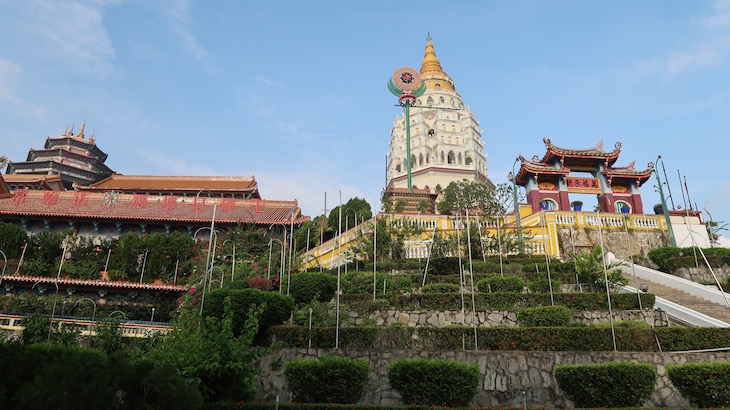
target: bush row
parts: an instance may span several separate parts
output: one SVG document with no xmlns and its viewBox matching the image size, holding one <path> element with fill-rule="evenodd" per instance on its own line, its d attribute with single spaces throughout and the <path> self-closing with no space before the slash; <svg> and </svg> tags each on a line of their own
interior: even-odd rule
<svg viewBox="0 0 730 410">
<path fill-rule="evenodd" d="M 654 390 L 656 379 L 656 370 L 654 366 L 646 363 L 630 363 L 618 362 L 616 363 L 568 365 L 558 365 L 555 369 L 555 376 L 558 386 L 573 403 L 577 408 L 594 407 L 640 407 L 649 397 Z"/>
<path fill-rule="evenodd" d="M 672 383 L 681 393 L 685 397 L 694 405 L 702 408 L 713 407 L 730 406 L 730 363 L 724 362 L 722 363 L 688 363 L 684 364 L 667 366 L 667 373 Z"/>
<path fill-rule="evenodd" d="M 387 303 L 379 302 L 379 306 L 388 306 L 393 309 L 408 310 L 460 310 L 462 298 L 459 293 L 423 293 L 425 294 L 397 295 L 391 295 L 386 299 Z M 551 298 L 549 293 L 475 293 L 476 310 L 504 310 L 515 311 L 521 308 L 551 305 Z M 569 294 L 555 293 L 553 297 L 555 305 L 565 306 L 573 310 L 596 311 L 608 311 L 608 303 L 605 293 L 575 293 Z M 637 295 L 633 293 L 611 294 L 612 309 L 621 310 L 639 310 L 639 305 Z M 372 293 L 368 294 L 344 295 L 340 298 L 341 303 L 350 304 L 361 302 L 372 301 Z M 652 309 L 656 298 L 653 294 L 644 293 L 640 295 L 643 309 Z M 471 309 L 471 296 L 464 298 L 465 308 Z"/>
<path fill-rule="evenodd" d="M 653 249 L 647 254 L 651 261 L 658 265 L 659 269 L 665 272 L 674 273 L 677 269 L 685 267 L 688 268 L 695 267 L 695 260 L 694 255 L 698 248 L 690 247 L 686 248 L 668 247 Z M 702 250 L 711 266 L 718 267 L 730 265 L 730 249 L 726 248 L 710 248 Z"/>
<path fill-rule="evenodd" d="M 573 326 L 569 327 L 477 328 L 479 350 L 542 351 L 613 351 L 613 345 L 610 326 Z M 339 344 L 341 348 L 378 349 L 440 350 L 461 350 L 465 339 L 467 349 L 474 349 L 474 329 L 470 327 L 451 326 L 447 327 L 341 327 L 339 331 Z M 634 325 L 620 321 L 616 326 L 616 341 L 618 351 L 641 351 L 658 352 L 657 337 L 663 351 L 681 351 L 690 349 L 717 348 L 730 346 L 730 329 L 718 328 L 663 328 L 649 329 L 647 325 Z M 306 348 L 310 337 L 313 348 L 332 348 L 335 344 L 335 327 L 314 327 L 311 332 L 305 326 L 273 326 L 270 331 L 271 341 L 276 341 L 287 347 Z"/>
<path fill-rule="evenodd" d="M 284 373 L 289 388 L 293 395 L 292 401 L 308 403 L 336 403 L 353 404 L 358 402 L 366 387 L 370 366 L 363 358 L 357 360 L 344 357 L 335 357 L 325 356 L 318 360 L 310 359 L 295 359 L 287 362 Z"/>
</svg>

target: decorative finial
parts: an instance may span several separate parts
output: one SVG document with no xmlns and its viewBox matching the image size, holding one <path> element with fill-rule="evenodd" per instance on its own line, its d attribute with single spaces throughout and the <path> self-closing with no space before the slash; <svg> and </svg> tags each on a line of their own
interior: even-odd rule
<svg viewBox="0 0 730 410">
<path fill-rule="evenodd" d="M 63 134 L 63 136 L 67 136 L 68 134 L 68 125 L 67 125 Z"/>
<path fill-rule="evenodd" d="M 429 42 L 431 41 L 430 32 L 430 30 L 427 35 L 427 41 Z"/>
<path fill-rule="evenodd" d="M 421 68 L 420 73 L 423 74 L 427 72 L 439 72 L 443 73 L 443 70 L 440 64 L 440 62 L 435 53 L 434 48 L 431 42 L 430 33 L 429 31 L 425 53 Z"/>
<path fill-rule="evenodd" d="M 73 136 L 73 130 L 75 125 L 75 121 L 73 124 L 72 122 L 71 130 L 69 131 L 69 135 L 72 136 Z"/>
<path fill-rule="evenodd" d="M 84 138 L 84 132 L 85 128 L 86 116 L 85 116 L 80 130 L 78 136 L 82 138 Z"/>
</svg>

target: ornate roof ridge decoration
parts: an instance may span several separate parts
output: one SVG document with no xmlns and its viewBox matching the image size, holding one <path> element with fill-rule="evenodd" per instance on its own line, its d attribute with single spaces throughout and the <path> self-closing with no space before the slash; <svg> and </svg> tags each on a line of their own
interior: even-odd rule
<svg viewBox="0 0 730 410">
<path fill-rule="evenodd" d="M 187 290 L 188 286 L 165 284 L 155 284 L 130 282 L 81 279 L 59 278 L 40 276 L 12 275 L 5 275 L 3 281 L 33 283 L 37 282 L 44 283 L 57 283 L 61 285 L 91 286 L 98 287 L 124 288 L 129 289 L 143 289 L 165 291 L 183 292 Z"/>
<path fill-rule="evenodd" d="M 648 178 L 654 170 L 654 163 L 652 162 L 648 163 L 647 169 L 639 171 L 635 170 L 635 160 L 626 166 L 620 167 L 605 168 L 601 173 L 605 175 L 616 176 L 641 177 Z"/>
<path fill-rule="evenodd" d="M 568 173 L 571 171 L 563 166 L 556 168 L 552 165 L 539 161 L 534 161 L 528 160 L 521 155 L 519 157 L 523 165 L 522 166 L 527 169 L 536 171 L 540 171 L 556 173 Z"/>
<path fill-rule="evenodd" d="M 606 157 L 617 157 L 620 152 L 622 146 L 621 142 L 616 142 L 613 151 L 609 152 L 604 151 L 603 146 L 603 140 L 601 140 L 593 147 L 585 149 L 571 149 L 557 146 L 553 144 L 549 138 L 543 137 L 543 141 L 545 144 L 548 151 L 543 158 L 543 162 L 549 159 L 551 151 L 562 156 L 583 156 Z"/>
</svg>

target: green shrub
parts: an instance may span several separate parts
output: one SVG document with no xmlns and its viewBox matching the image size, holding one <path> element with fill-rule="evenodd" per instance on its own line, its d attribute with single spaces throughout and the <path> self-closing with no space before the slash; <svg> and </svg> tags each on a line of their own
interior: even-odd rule
<svg viewBox="0 0 730 410">
<path fill-rule="evenodd" d="M 402 359 L 391 363 L 388 367 L 388 378 L 391 386 L 401 394 L 403 404 L 437 405 L 444 406 L 467 406 L 476 394 L 480 379 L 479 366 L 475 363 L 452 362 L 438 359 L 433 360 L 421 359 L 414 360 Z"/>
<path fill-rule="evenodd" d="M 569 308 L 562 306 L 543 306 L 545 307 L 524 308 L 517 311 L 517 320 L 519 325 L 524 327 L 553 326 L 568 326 L 572 321 L 572 315 Z"/>
<path fill-rule="evenodd" d="M 577 407 L 640 407 L 649 397 L 654 390 L 656 379 L 656 370 L 654 366 L 644 363 L 632 363 L 619 362 L 615 363 L 574 365 L 558 365 L 555 369 L 555 376 L 558 386 L 573 403 Z"/>
<path fill-rule="evenodd" d="M 682 394 L 686 398 L 694 405 L 702 408 L 713 407 L 721 407 L 730 406 L 730 363 L 726 362 L 720 363 L 691 363 L 676 365 L 669 365 L 666 367 L 668 375 L 672 383 Z"/>
<path fill-rule="evenodd" d="M 366 387 L 370 366 L 364 359 L 353 359 L 345 357 L 335 357 L 325 356 L 319 360 L 309 359 L 295 359 L 288 362 L 285 368 L 285 375 L 287 383 L 293 395 L 293 402 L 318 403 L 334 403 L 353 404 L 359 401 Z"/>
<path fill-rule="evenodd" d="M 459 285 L 450 283 L 435 283 L 433 284 L 429 284 L 425 285 L 420 288 L 421 293 L 427 293 L 431 294 L 436 293 L 436 294 L 445 293 L 454 293 L 459 292 L 460 288 Z"/>
<path fill-rule="evenodd" d="M 245 322 L 253 305 L 259 306 L 265 303 L 265 308 L 259 320 L 259 334 L 263 334 L 270 326 L 282 324 L 289 319 L 294 307 L 294 300 L 289 296 L 273 292 L 265 292 L 255 289 L 222 289 L 208 293 L 204 308 L 204 316 L 213 316 L 222 319 L 224 311 L 224 301 L 226 297 L 230 297 L 233 316 L 233 328 L 236 336 L 243 331 Z"/>
<path fill-rule="evenodd" d="M 372 272 L 350 272 L 341 279 L 341 286 L 343 294 L 369 294 L 372 298 L 373 290 L 373 276 Z M 375 282 L 377 295 L 383 295 L 383 283 L 385 280 L 385 292 L 387 295 L 404 293 L 412 291 L 412 284 L 410 275 L 390 275 L 383 273 L 377 273 Z"/>
<path fill-rule="evenodd" d="M 495 275 L 481 280 L 476 284 L 480 292 L 510 292 L 519 293 L 523 292 L 525 286 L 524 281 L 521 277 L 510 275 L 504 277 Z"/>
<path fill-rule="evenodd" d="M 293 297 L 296 304 L 310 303 L 315 297 L 321 302 L 329 302 L 333 297 L 337 289 L 337 278 L 327 273 L 313 272 L 293 274 L 291 278 L 290 291 L 290 295 Z"/>
<path fill-rule="evenodd" d="M 655 331 L 661 343 L 662 347 L 665 351 L 678 351 L 702 349 L 712 349 L 730 346 L 730 328 L 703 328 L 699 327 L 689 328 L 682 328 L 673 326 L 656 328 Z"/>
<path fill-rule="evenodd" d="M 459 261 L 457 257 L 438 257 L 430 260 L 429 266 L 429 274 L 438 275 L 442 275 L 459 274 Z"/>
<path fill-rule="evenodd" d="M 551 284 L 552 286 L 552 293 L 561 293 L 562 291 L 561 287 L 563 283 L 559 280 L 553 278 L 550 282 L 547 278 L 539 278 L 529 282 L 528 287 L 529 290 L 534 293 L 549 293 L 551 290 Z"/>
</svg>

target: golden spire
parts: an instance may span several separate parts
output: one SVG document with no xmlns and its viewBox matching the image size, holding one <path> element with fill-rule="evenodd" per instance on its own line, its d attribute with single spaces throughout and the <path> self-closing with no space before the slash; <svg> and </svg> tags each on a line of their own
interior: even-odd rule
<svg viewBox="0 0 730 410">
<path fill-rule="evenodd" d="M 440 62 L 435 53 L 434 48 L 431 42 L 430 34 L 429 32 L 428 36 L 425 54 L 420 72 L 422 74 L 429 72 L 443 72 Z"/>
</svg>

